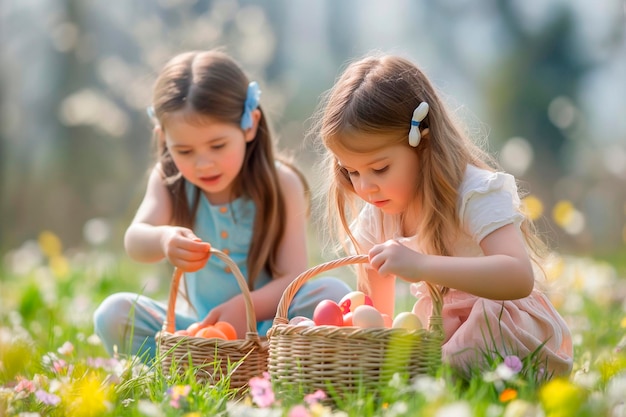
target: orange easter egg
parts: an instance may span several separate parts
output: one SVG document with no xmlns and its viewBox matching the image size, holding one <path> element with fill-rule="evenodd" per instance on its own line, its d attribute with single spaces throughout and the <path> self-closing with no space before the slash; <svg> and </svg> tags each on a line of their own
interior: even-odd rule
<svg viewBox="0 0 626 417">
<path fill-rule="evenodd" d="M 236 330 L 233 325 L 228 322 L 224 321 L 219 321 L 213 326 L 218 330 L 222 331 L 228 340 L 237 340 L 237 334 Z"/>
<path fill-rule="evenodd" d="M 197 332 L 202 328 L 202 324 L 199 322 L 195 322 L 188 326 L 187 329 L 188 335 L 192 336 L 196 336 Z"/>
<path fill-rule="evenodd" d="M 199 330 L 196 334 L 196 337 L 209 338 L 217 338 L 227 340 L 227 338 L 225 334 L 220 330 L 213 326 L 209 326 Z"/>
</svg>

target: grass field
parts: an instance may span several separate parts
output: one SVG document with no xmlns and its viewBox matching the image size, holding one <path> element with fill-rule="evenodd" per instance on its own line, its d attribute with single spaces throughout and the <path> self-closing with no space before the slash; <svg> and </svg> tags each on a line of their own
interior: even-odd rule
<svg viewBox="0 0 626 417">
<path fill-rule="evenodd" d="M 28 242 L 5 256 L 0 267 L 0 416 L 147 416 L 319 416 L 486 416 L 490 417 L 563 416 L 626 416 L 626 336 L 626 283 L 623 266 L 611 261 L 557 255 L 549 268 L 549 296 L 570 325 L 575 345 L 574 370 L 569 378 L 542 380 L 536 364 L 526 360 L 520 370 L 517 358 L 493 361 L 491 368 L 477 374 L 469 381 L 459 380 L 443 367 L 436 375 L 404 380 L 399 375 L 377 391 L 328 401 L 329 392 L 274 392 L 271 379 L 262 376 L 251 381 L 251 390 L 242 396 L 227 388 L 226 379 L 216 385 L 198 384 L 191 373 L 182 376 L 164 374 L 158 364 L 145 364 L 120 352 L 116 358 L 109 358 L 93 331 L 91 316 L 98 303 L 109 294 L 122 290 L 137 291 L 158 298 L 166 298 L 168 270 L 164 265 L 146 267 L 95 249 L 88 251 L 64 251 L 60 241 L 52 233 L 44 232 L 37 242 Z"/>
</svg>

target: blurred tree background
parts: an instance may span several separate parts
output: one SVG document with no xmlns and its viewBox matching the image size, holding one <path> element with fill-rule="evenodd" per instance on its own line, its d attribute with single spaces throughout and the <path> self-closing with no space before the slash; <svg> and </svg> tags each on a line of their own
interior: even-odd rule
<svg viewBox="0 0 626 417">
<path fill-rule="evenodd" d="M 280 148 L 292 151 L 314 184 L 316 154 L 303 143 L 309 120 L 321 94 L 329 89 L 346 62 L 373 50 L 400 54 L 416 61 L 427 73 L 479 140 L 486 138 L 504 168 L 518 177 L 531 195 L 553 247 L 562 252 L 615 256 L 623 252 L 626 239 L 626 14 L 624 0 L 439 0 L 396 0 L 388 2 L 372 0 L 106 0 L 2 0 L 0 10 L 0 255 L 36 237 L 43 229 L 55 232 L 68 247 L 91 244 L 122 252 L 122 236 L 143 194 L 147 171 L 152 162 L 151 129 L 145 110 L 151 99 L 151 87 L 157 73 L 168 58 L 185 50 L 225 47 L 263 87 L 262 101 L 278 135 Z"/>
</svg>

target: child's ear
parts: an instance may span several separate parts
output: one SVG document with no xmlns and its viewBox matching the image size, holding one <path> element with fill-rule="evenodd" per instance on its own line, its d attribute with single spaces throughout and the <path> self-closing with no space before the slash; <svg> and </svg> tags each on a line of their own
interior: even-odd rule
<svg viewBox="0 0 626 417">
<path fill-rule="evenodd" d="M 246 142 L 252 141 L 256 136 L 256 135 L 261 117 L 261 112 L 259 109 L 255 109 L 250 113 L 252 121 L 252 126 L 244 130 L 244 134 Z"/>
<path fill-rule="evenodd" d="M 165 133 L 164 132 L 160 125 L 156 125 L 153 129 L 153 138 L 156 139 L 157 146 L 159 150 L 159 152 L 162 152 L 166 147 Z"/>
<path fill-rule="evenodd" d="M 165 135 L 160 125 L 156 125 L 153 129 L 153 136 L 157 138 L 158 142 L 159 143 L 163 145 L 165 144 Z"/>
</svg>

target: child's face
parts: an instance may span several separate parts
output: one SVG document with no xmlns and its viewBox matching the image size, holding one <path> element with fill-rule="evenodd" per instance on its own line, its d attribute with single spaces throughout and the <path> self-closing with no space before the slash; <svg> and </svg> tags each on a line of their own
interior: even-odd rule
<svg viewBox="0 0 626 417">
<path fill-rule="evenodd" d="M 209 118 L 203 118 L 202 123 L 192 124 L 181 115 L 169 117 L 165 131 L 165 142 L 174 162 L 185 179 L 197 186 L 202 190 L 212 204 L 224 204 L 232 200 L 231 191 L 233 182 L 239 174 L 243 163 L 247 142 L 253 140 L 235 124 L 226 123 Z"/>
<path fill-rule="evenodd" d="M 355 191 L 360 198 L 369 203 L 374 205 L 387 214 L 396 214 L 404 212 L 415 197 L 416 193 L 415 182 L 419 174 L 418 155 L 407 145 L 396 144 L 371 152 L 363 153 L 341 150 L 334 152 L 339 165 L 347 171 Z"/>
</svg>

